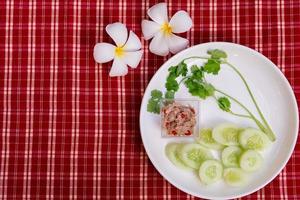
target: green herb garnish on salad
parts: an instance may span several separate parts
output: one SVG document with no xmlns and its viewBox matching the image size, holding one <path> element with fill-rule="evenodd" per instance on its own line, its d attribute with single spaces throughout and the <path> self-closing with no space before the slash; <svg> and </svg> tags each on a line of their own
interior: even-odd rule
<svg viewBox="0 0 300 200">
<path fill-rule="evenodd" d="M 164 96 L 165 99 L 173 99 L 181 84 L 184 83 L 190 94 L 204 100 L 209 97 L 214 98 L 219 108 L 224 111 L 236 116 L 250 119 L 254 121 L 260 129 L 262 131 L 268 136 L 271 141 L 275 141 L 276 137 L 260 109 L 248 84 L 243 76 L 237 68 L 226 60 L 227 56 L 226 52 L 218 49 L 215 49 L 207 51 L 208 57 L 200 56 L 194 56 L 183 59 L 178 65 L 172 66 L 168 69 L 169 73 L 165 84 L 166 92 Z M 261 121 L 244 105 L 237 99 L 224 92 L 218 88 L 214 87 L 211 83 L 207 82 L 205 78 L 205 74 L 218 75 L 222 65 L 229 66 L 242 80 L 261 119 Z M 150 112 L 159 114 L 160 110 L 160 102 L 163 98 L 162 92 L 158 90 L 152 90 L 151 97 L 148 102 L 147 109 Z M 186 63 L 186 61 L 190 59 L 201 59 L 206 60 L 203 66 L 192 65 L 189 70 Z M 231 101 L 235 103 L 244 110 L 246 114 L 236 113 L 231 110 Z"/>
<path fill-rule="evenodd" d="M 147 111 L 153 113 L 159 114 L 160 112 L 160 104 L 163 97 L 163 95 L 161 91 L 157 90 L 152 90 L 151 95 L 151 97 L 148 102 L 147 107 Z"/>
</svg>

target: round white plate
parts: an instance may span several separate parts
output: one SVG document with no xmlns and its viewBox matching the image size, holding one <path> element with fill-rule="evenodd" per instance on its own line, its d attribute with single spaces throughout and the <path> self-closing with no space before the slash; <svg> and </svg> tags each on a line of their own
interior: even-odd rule
<svg viewBox="0 0 300 200">
<path fill-rule="evenodd" d="M 176 187 L 185 192 L 198 197 L 212 199 L 222 199 L 237 198 L 255 192 L 267 184 L 278 175 L 286 164 L 292 153 L 297 140 L 298 130 L 298 110 L 295 97 L 292 89 L 289 83 L 277 66 L 273 64 L 270 60 L 261 54 L 247 47 L 236 44 L 223 42 L 212 42 L 194 46 L 183 51 L 174 56 L 164 63 L 151 80 L 145 92 L 140 111 L 140 127 L 143 144 L 150 159 L 161 175 Z M 147 112 L 147 102 L 153 89 L 158 89 L 165 91 L 164 86 L 169 67 L 177 64 L 186 57 L 206 55 L 207 49 L 222 49 L 228 54 L 228 61 L 235 65 L 245 77 L 256 99 L 266 118 L 276 135 L 277 139 L 264 154 L 264 163 L 262 168 L 258 171 L 249 176 L 249 180 L 248 184 L 242 187 L 232 187 L 227 185 L 222 181 L 212 185 L 208 186 L 203 185 L 199 179 L 196 173 L 184 171 L 175 167 L 166 157 L 164 149 L 166 144 L 170 142 L 192 140 L 192 138 L 161 138 L 160 119 L 159 115 L 152 114 Z M 221 69 L 218 75 L 209 77 L 208 80 L 215 86 L 235 97 L 245 104 L 252 111 L 258 116 L 254 106 L 243 84 L 238 76 L 227 65 L 222 65 Z M 200 127 L 212 127 L 221 122 L 231 122 L 236 123 L 242 126 L 256 126 L 251 120 L 238 118 L 220 110 L 212 98 L 200 102 L 200 116 L 199 114 Z M 192 98 L 183 85 L 176 94 L 175 98 Z M 189 61 L 187 65 L 196 64 L 200 64 L 204 61 Z M 233 110 L 242 112 L 238 107 L 233 105 Z"/>
</svg>

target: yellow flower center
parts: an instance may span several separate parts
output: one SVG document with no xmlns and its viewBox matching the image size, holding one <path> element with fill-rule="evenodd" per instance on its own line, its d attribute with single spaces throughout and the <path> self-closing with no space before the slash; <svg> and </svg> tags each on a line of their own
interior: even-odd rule
<svg viewBox="0 0 300 200">
<path fill-rule="evenodd" d="M 172 28 L 169 23 L 165 22 L 167 23 L 165 23 L 161 26 L 161 30 L 164 34 L 165 35 L 167 36 L 171 34 L 172 32 Z"/>
<path fill-rule="evenodd" d="M 121 57 L 124 56 L 124 48 L 121 46 L 119 46 L 115 48 L 115 54 L 117 57 Z"/>
</svg>

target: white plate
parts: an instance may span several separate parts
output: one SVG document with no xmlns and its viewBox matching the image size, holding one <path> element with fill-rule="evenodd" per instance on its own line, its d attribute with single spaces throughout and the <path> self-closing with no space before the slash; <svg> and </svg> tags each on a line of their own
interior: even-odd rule
<svg viewBox="0 0 300 200">
<path fill-rule="evenodd" d="M 261 54 L 247 47 L 236 44 L 223 42 L 213 42 L 194 46 L 179 53 L 171 58 L 165 63 L 161 67 L 152 78 L 145 92 L 140 111 L 140 127 L 142 139 L 147 153 L 153 164 L 162 176 L 176 187 L 185 192 L 198 197 L 213 199 L 220 199 L 237 198 L 255 192 L 267 184 L 278 175 L 286 164 L 292 153 L 297 140 L 298 130 L 298 110 L 294 94 L 287 80 L 278 68 L 271 61 Z M 183 59 L 190 56 L 205 55 L 208 49 L 221 49 L 228 53 L 228 61 L 235 65 L 242 73 L 246 78 L 267 120 L 270 124 L 277 137 L 277 139 L 269 149 L 264 154 L 264 163 L 262 168 L 257 172 L 250 176 L 249 182 L 246 186 L 237 188 L 226 185 L 223 181 L 213 185 L 207 186 L 203 185 L 195 173 L 183 171 L 177 168 L 169 161 L 165 155 L 164 150 L 166 144 L 173 141 L 184 140 L 191 140 L 193 139 L 171 138 L 161 138 L 160 119 L 159 115 L 152 114 L 147 112 L 147 102 L 153 89 L 159 89 L 164 91 L 164 86 L 168 68 L 172 65 L 176 65 Z M 237 98 L 246 105 L 258 116 L 247 92 L 243 84 L 237 75 L 228 67 L 223 65 L 218 75 L 214 77 L 209 77 L 209 81 L 219 88 Z M 221 122 L 232 122 L 244 126 L 251 126 L 255 127 L 255 124 L 248 120 L 235 117 L 227 113 L 221 111 L 211 98 L 201 102 L 200 107 L 201 113 L 199 117 L 200 122 L 200 126 L 212 127 Z M 183 85 L 176 94 L 176 98 L 192 98 Z M 190 61 L 189 64 L 200 63 L 204 61 Z M 233 110 L 239 111 L 238 107 L 233 106 Z"/>
</svg>

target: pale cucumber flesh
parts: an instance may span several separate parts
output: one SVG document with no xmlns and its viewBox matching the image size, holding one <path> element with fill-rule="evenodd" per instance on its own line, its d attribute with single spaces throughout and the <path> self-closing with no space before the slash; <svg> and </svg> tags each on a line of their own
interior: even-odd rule
<svg viewBox="0 0 300 200">
<path fill-rule="evenodd" d="M 204 129 L 201 129 L 197 138 L 196 139 L 197 142 L 202 145 L 210 149 L 219 150 L 223 149 L 224 147 L 225 146 L 215 141 L 212 136 L 212 129 L 208 128 Z"/>
<path fill-rule="evenodd" d="M 201 145 L 199 144 L 193 143 L 189 143 L 191 144 L 186 144 L 182 146 L 179 151 L 179 158 L 188 166 L 194 169 L 199 169 L 201 164 L 206 160 L 210 159 L 214 158 L 213 157 L 210 151 Z"/>
<path fill-rule="evenodd" d="M 247 150 L 241 155 L 240 160 L 240 166 L 244 171 L 251 172 L 258 170 L 261 167 L 263 160 L 262 156 L 256 151 L 254 150 Z"/>
<path fill-rule="evenodd" d="M 226 167 L 239 167 L 239 158 L 242 152 L 241 148 L 240 148 L 236 146 L 228 146 L 230 147 L 226 147 L 222 152 L 221 156 L 223 165 Z"/>
<path fill-rule="evenodd" d="M 181 143 L 170 143 L 165 147 L 165 151 L 166 155 L 171 162 L 177 167 L 191 172 L 192 168 L 189 167 L 182 162 L 179 158 L 178 153 L 178 149 L 180 149 L 183 144 Z"/>
<path fill-rule="evenodd" d="M 211 184 L 216 182 L 222 178 L 223 172 L 223 167 L 221 163 L 219 161 L 215 160 L 205 160 L 201 165 L 199 171 L 199 176 L 201 181 L 205 184 Z"/>
<path fill-rule="evenodd" d="M 240 145 L 245 149 L 262 150 L 263 150 L 268 147 L 271 143 L 271 142 L 265 134 L 261 131 L 257 129 L 251 128 L 247 128 L 249 129 L 246 129 L 240 133 L 239 140 Z"/>
<path fill-rule="evenodd" d="M 214 140 L 221 144 L 229 146 L 234 145 L 239 145 L 239 139 L 238 141 L 240 130 L 236 125 L 229 123 L 224 123 L 217 126 L 213 129 L 212 136 Z"/>
<path fill-rule="evenodd" d="M 247 181 L 247 176 L 243 170 L 239 168 L 225 168 L 224 171 L 223 176 L 226 183 L 232 186 L 234 186 L 236 187 L 245 185 Z"/>
</svg>

